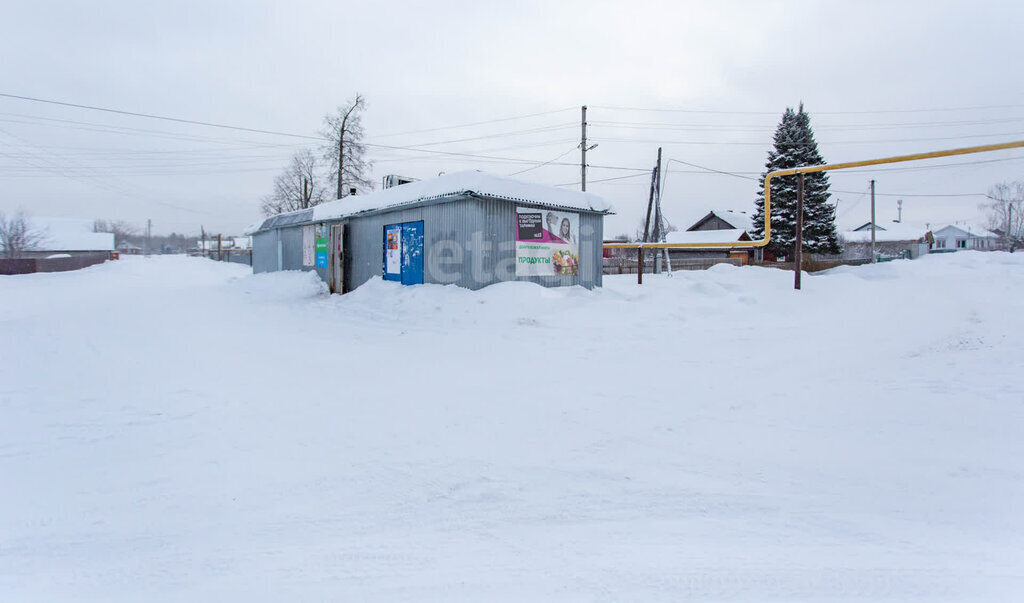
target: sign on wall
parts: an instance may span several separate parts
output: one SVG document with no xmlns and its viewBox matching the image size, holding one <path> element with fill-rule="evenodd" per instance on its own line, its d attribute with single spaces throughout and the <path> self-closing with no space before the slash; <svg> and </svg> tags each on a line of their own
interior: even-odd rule
<svg viewBox="0 0 1024 603">
<path fill-rule="evenodd" d="M 313 225 L 303 226 L 302 233 L 302 266 L 314 266 L 316 261 L 315 254 L 315 235 Z"/>
<path fill-rule="evenodd" d="M 324 225 L 317 225 L 315 229 L 316 268 L 328 268 L 328 253 L 329 247 L 327 234 L 329 229 Z"/>
<path fill-rule="evenodd" d="M 385 275 L 400 276 L 402 271 L 401 261 L 402 229 L 401 223 L 385 226 Z"/>
<path fill-rule="evenodd" d="M 516 276 L 538 276 L 577 275 L 579 258 L 579 214 L 532 208 L 518 207 L 516 211 Z"/>
</svg>

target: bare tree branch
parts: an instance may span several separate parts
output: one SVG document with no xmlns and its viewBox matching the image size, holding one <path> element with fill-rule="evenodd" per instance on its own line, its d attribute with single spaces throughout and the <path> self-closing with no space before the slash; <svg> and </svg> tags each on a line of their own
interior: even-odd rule
<svg viewBox="0 0 1024 603">
<path fill-rule="evenodd" d="M 302 149 L 294 154 L 288 168 L 275 178 L 273 192 L 265 197 L 262 202 L 262 212 L 268 216 L 284 212 L 310 208 L 326 200 L 324 186 L 319 175 L 319 164 L 315 155 L 308 149 Z"/>
<path fill-rule="evenodd" d="M 349 194 L 349 189 L 356 187 L 367 189 L 372 188 L 372 183 L 367 177 L 373 164 L 365 159 L 364 132 L 361 122 L 362 113 L 366 105 L 365 98 L 359 93 L 345 105 L 339 106 L 336 113 L 324 116 L 324 128 L 321 132 L 328 142 L 323 146 L 323 156 L 331 168 L 330 182 L 335 185 L 337 198 L 341 198 Z"/>
<path fill-rule="evenodd" d="M 989 203 L 982 204 L 982 209 L 987 209 L 988 228 L 1001 236 L 1004 249 L 1012 252 L 1019 248 L 1024 237 L 1024 181 L 1019 181 L 1011 182 L 1002 182 L 992 186 L 988 192 Z"/>
<path fill-rule="evenodd" d="M 33 226 L 29 218 L 22 210 L 18 210 L 14 215 L 9 218 L 2 212 L 0 212 L 0 256 L 8 258 L 20 258 L 24 252 L 36 249 L 45 241 L 47 237 L 45 229 L 38 229 Z"/>
<path fill-rule="evenodd" d="M 112 220 L 98 219 L 94 221 L 94 232 L 101 233 L 113 233 L 115 236 L 115 247 L 118 246 L 128 238 L 140 234 L 140 229 L 123 220 Z"/>
</svg>

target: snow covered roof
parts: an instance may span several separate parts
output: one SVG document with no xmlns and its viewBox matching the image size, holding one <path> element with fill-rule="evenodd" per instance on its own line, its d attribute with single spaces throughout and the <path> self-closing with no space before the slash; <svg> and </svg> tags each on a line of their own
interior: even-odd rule
<svg viewBox="0 0 1024 603">
<path fill-rule="evenodd" d="M 31 217 L 30 221 L 33 227 L 43 232 L 43 239 L 37 247 L 37 251 L 111 251 L 115 250 L 113 233 L 101 233 L 93 232 L 95 221 L 88 219 L 40 217 Z"/>
<path fill-rule="evenodd" d="M 463 171 L 393 187 L 365 195 L 350 196 L 313 207 L 312 221 L 317 221 L 341 218 L 367 212 L 387 209 L 447 197 L 472 193 L 515 202 L 533 203 L 583 211 L 606 212 L 612 211 L 610 204 L 598 195 L 518 180 L 477 171 Z"/>
<path fill-rule="evenodd" d="M 749 215 L 742 213 L 729 210 L 727 211 L 719 211 L 713 212 L 716 216 L 732 225 L 737 229 L 748 231 L 753 230 L 752 218 Z"/>
<path fill-rule="evenodd" d="M 752 218 L 744 213 L 731 210 L 712 210 L 694 223 L 688 230 L 694 230 L 713 218 L 716 217 L 730 225 L 735 229 L 749 231 L 753 230 Z"/>
<path fill-rule="evenodd" d="M 744 229 L 735 229 L 713 230 L 683 231 L 677 231 L 666 234 L 666 242 L 671 243 L 695 243 L 699 244 L 712 243 L 725 243 L 736 242 L 742 240 L 750 240 Z"/>
<path fill-rule="evenodd" d="M 974 237 L 998 237 L 999 235 L 978 224 L 964 221 L 960 221 L 952 224 L 946 225 L 939 228 L 933 229 L 933 234 L 938 235 L 941 233 L 944 235 L 955 235 L 955 233 L 948 232 L 947 229 L 958 229 L 962 233 Z"/>
<path fill-rule="evenodd" d="M 924 237 L 927 231 L 925 227 L 895 222 L 889 223 L 876 223 L 875 240 L 883 242 L 906 241 L 915 241 Z M 871 231 L 870 222 L 856 230 L 843 232 L 842 237 L 849 242 L 871 242 Z"/>
</svg>

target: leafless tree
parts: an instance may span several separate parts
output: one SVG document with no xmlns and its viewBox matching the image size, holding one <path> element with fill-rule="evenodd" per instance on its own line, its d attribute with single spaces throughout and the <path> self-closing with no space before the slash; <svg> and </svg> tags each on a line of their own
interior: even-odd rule
<svg viewBox="0 0 1024 603">
<path fill-rule="evenodd" d="M 638 222 L 634 235 L 634 241 L 642 241 L 644 238 L 644 230 L 647 225 L 646 220 L 642 219 Z M 679 231 L 678 227 L 670 223 L 669 220 L 662 215 L 663 233 L 666 234 Z M 652 231 L 653 229 L 653 225 L 651 225 Z"/>
<path fill-rule="evenodd" d="M 365 97 L 357 93 L 354 98 L 349 100 L 345 105 L 339 106 L 336 112 L 325 116 L 322 134 L 327 141 L 323 149 L 323 156 L 331 168 L 331 182 L 336 185 L 336 194 L 339 199 L 349 194 L 349 189 L 354 187 L 371 188 L 373 183 L 367 178 L 372 165 L 365 157 L 364 132 L 361 122 L 362 113 L 366 105 Z"/>
<path fill-rule="evenodd" d="M 987 203 L 982 204 L 982 208 L 987 210 L 989 228 L 999 233 L 1003 239 L 1005 248 L 1012 252 L 1019 247 L 1024 236 L 1024 181 L 1019 181 L 998 183 L 990 188 L 987 197 L 991 200 Z"/>
<path fill-rule="evenodd" d="M 275 178 L 273 192 L 262 199 L 262 212 L 268 216 L 284 212 L 310 208 L 326 200 L 324 187 L 319 176 L 319 163 L 315 155 L 308 149 L 302 149 L 294 154 L 288 168 Z"/>
<path fill-rule="evenodd" d="M 34 227 L 24 211 L 20 210 L 10 217 L 0 211 L 0 254 L 7 258 L 20 258 L 25 251 L 30 251 L 40 246 L 46 239 L 46 232 Z"/>
<path fill-rule="evenodd" d="M 115 236 L 115 246 L 119 245 L 128 238 L 139 235 L 140 229 L 123 220 L 112 220 L 98 219 L 94 221 L 94 232 L 101 233 L 113 233 Z"/>
</svg>

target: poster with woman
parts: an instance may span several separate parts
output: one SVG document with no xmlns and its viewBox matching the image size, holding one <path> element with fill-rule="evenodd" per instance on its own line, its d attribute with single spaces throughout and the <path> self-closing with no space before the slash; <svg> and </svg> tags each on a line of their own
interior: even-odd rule
<svg viewBox="0 0 1024 603">
<path fill-rule="evenodd" d="M 538 276 L 577 275 L 579 258 L 578 243 L 579 214 L 534 208 L 517 207 L 516 242 L 516 276 Z"/>
</svg>

